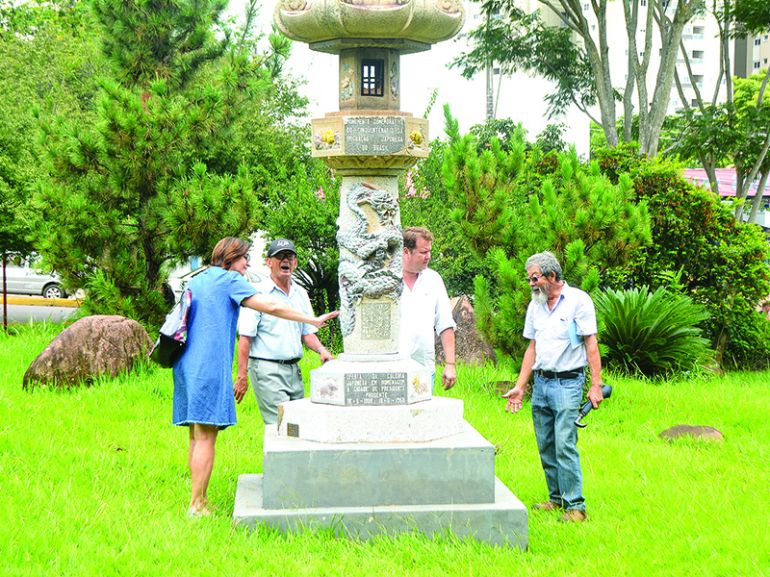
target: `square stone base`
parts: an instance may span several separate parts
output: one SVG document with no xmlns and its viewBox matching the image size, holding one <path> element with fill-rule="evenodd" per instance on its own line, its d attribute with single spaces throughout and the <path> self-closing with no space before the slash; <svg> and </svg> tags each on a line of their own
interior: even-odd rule
<svg viewBox="0 0 770 577">
<path fill-rule="evenodd" d="M 234 524 L 254 528 L 258 522 L 285 532 L 304 529 L 331 528 L 335 534 L 365 540 L 380 534 L 394 534 L 412 531 L 422 533 L 429 537 L 445 535 L 448 531 L 462 539 L 473 539 L 494 545 L 515 547 L 526 549 L 528 545 L 528 510 L 499 479 L 495 478 L 494 502 L 478 504 L 457 504 L 313 508 L 295 509 L 263 509 L 263 476 L 259 474 L 246 474 L 239 477 L 235 498 L 233 517 Z"/>
<path fill-rule="evenodd" d="M 461 503 L 493 503 L 495 496 L 494 447 L 468 423 L 460 419 L 461 433 L 427 442 L 353 443 L 323 443 L 281 436 L 272 429 L 265 429 L 263 469 L 263 505 L 268 509 L 289 508 L 392 506 Z M 319 406 L 322 410 L 347 409 L 343 407 Z M 392 407 L 383 407 L 378 410 L 389 412 Z M 353 412 L 364 408 L 347 408 Z"/>
<path fill-rule="evenodd" d="M 467 426 L 463 418 L 464 403 L 460 400 L 443 397 L 435 397 L 428 400 L 410 405 L 380 406 L 361 406 L 355 407 L 318 404 L 307 398 L 281 403 L 278 410 L 277 436 L 334 444 L 357 443 L 420 443 L 462 434 Z"/>
</svg>

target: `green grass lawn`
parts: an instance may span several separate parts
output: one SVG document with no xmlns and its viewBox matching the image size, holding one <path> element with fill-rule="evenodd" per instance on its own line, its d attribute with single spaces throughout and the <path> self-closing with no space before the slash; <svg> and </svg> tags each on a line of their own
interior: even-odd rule
<svg viewBox="0 0 770 577">
<path fill-rule="evenodd" d="M 185 516 L 190 487 L 186 464 L 187 430 L 171 426 L 172 371 L 156 369 L 66 392 L 48 390 L 22 391 L 21 380 L 28 365 L 60 328 L 46 325 L 12 330 L 13 336 L 0 336 L 0 576 L 68 575 L 185 576 L 459 575 L 564 576 L 770 576 L 770 373 L 739 374 L 655 385 L 636 380 L 606 377 L 616 389 L 601 411 L 588 415 L 589 427 L 579 436 L 589 520 L 583 525 L 563 525 L 554 513 L 529 513 L 530 549 L 525 552 L 444 537 L 434 540 L 412 535 L 358 542 L 331 536 L 328 531 L 284 535 L 265 527 L 253 532 L 232 526 L 231 517 L 237 476 L 262 471 L 262 437 L 264 428 L 251 391 L 239 409 L 239 425 L 221 433 L 209 494 L 217 509 L 214 517 L 190 520 Z M 514 416 L 503 412 L 503 402 L 489 393 L 488 382 L 513 376 L 500 370 L 460 366 L 458 384 L 449 394 L 465 401 L 465 418 L 498 448 L 496 473 L 526 505 L 547 498 L 528 409 Z M 667 443 L 658 439 L 658 432 L 676 424 L 711 425 L 724 432 L 724 443 L 689 440 Z"/>
</svg>

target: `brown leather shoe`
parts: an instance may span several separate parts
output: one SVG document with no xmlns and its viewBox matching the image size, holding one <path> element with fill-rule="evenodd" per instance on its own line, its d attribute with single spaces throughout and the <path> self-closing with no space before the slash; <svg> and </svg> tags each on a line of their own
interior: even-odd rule
<svg viewBox="0 0 770 577">
<path fill-rule="evenodd" d="M 549 511 L 558 510 L 562 509 L 562 505 L 549 501 L 538 503 L 533 505 L 532 508 L 534 510 Z"/>
<path fill-rule="evenodd" d="M 587 515 L 585 511 L 572 509 L 574 510 L 567 510 L 564 515 L 561 517 L 560 521 L 565 522 L 572 522 L 577 523 L 586 521 Z"/>
</svg>

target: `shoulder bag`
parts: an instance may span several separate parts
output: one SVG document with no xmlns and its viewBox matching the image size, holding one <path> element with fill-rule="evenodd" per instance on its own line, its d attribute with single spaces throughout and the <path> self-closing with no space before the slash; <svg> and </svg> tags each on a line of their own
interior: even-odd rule
<svg viewBox="0 0 770 577">
<path fill-rule="evenodd" d="M 149 355 L 152 360 L 164 368 L 171 368 L 186 346 L 188 331 L 188 317 L 192 299 L 191 289 L 185 289 L 179 301 L 167 316 L 165 321 L 160 329 L 158 338 Z"/>
</svg>

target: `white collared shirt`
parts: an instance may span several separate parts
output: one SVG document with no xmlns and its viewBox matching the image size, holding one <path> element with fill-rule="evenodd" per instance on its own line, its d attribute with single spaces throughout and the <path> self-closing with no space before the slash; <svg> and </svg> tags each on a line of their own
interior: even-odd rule
<svg viewBox="0 0 770 577">
<path fill-rule="evenodd" d="M 456 328 L 446 288 L 439 274 L 431 269 L 425 269 L 418 276 L 412 290 L 404 283 L 400 303 L 400 352 L 407 355 L 430 370 L 435 372 L 435 347 L 434 334 L 440 334 L 448 328 Z"/>
<path fill-rule="evenodd" d="M 536 359 L 533 366 L 533 370 L 564 371 L 581 369 L 587 365 L 587 357 L 583 337 L 597 334 L 597 325 L 594 305 L 589 295 L 583 291 L 569 286 L 565 281 L 556 305 L 549 311 L 547 304 L 538 305 L 532 300 L 528 306 L 523 334 L 526 339 L 535 340 Z"/>
</svg>

